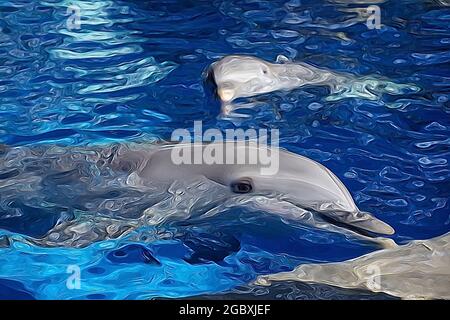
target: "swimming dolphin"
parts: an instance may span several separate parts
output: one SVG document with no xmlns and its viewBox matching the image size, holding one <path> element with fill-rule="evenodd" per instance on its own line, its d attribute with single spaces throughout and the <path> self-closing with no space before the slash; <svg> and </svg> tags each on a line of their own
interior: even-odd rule
<svg viewBox="0 0 450 320">
<path fill-rule="evenodd" d="M 222 102 L 223 113 L 228 113 L 238 107 L 247 107 L 243 105 L 238 106 L 231 104 L 235 99 L 255 96 L 276 91 L 289 91 L 303 86 L 320 85 L 328 86 L 331 90 L 331 94 L 326 100 L 336 100 L 348 97 L 358 97 L 373 100 L 380 98 L 376 93 L 402 94 L 406 92 L 416 92 L 420 89 L 415 86 L 398 84 L 385 80 L 366 77 L 358 79 L 349 74 L 339 73 L 316 67 L 306 63 L 298 62 L 293 62 L 282 56 L 278 56 L 275 64 L 252 56 L 240 55 L 229 55 L 215 62 L 207 70 L 207 79 L 215 85 L 216 94 Z"/>
<path fill-rule="evenodd" d="M 262 285 L 268 285 L 273 281 L 301 281 L 326 284 L 339 287 L 370 290 L 376 292 L 382 292 L 405 299 L 450 299 L 450 233 L 428 240 L 416 240 L 404 245 L 371 253 L 348 261 L 323 264 L 302 264 L 293 271 L 259 277 L 256 283 Z"/>
<path fill-rule="evenodd" d="M 380 234 L 393 234 L 394 230 L 388 224 L 357 208 L 349 192 L 338 178 L 324 166 L 308 158 L 289 152 L 251 143 L 241 144 L 227 142 L 206 144 L 171 144 L 163 145 L 121 144 L 99 147 L 15 147 L 0 156 L 0 210 L 4 218 L 21 216 L 27 221 L 26 214 L 53 214 L 57 219 L 56 224 L 44 235 L 34 237 L 34 242 L 46 246 L 82 246 L 107 238 L 115 238 L 147 225 L 158 225 L 170 220 L 183 220 L 193 217 L 203 219 L 223 211 L 232 206 L 245 206 L 278 214 L 284 218 L 335 232 L 341 232 L 385 246 L 395 245 L 392 240 L 379 237 L 373 238 L 354 231 L 367 231 Z M 203 156 L 213 151 L 223 155 L 223 161 L 212 163 L 177 163 L 176 157 L 181 155 L 193 160 L 198 152 Z M 262 151 L 275 156 L 274 160 L 279 161 L 277 171 L 262 174 L 263 164 L 250 161 L 251 155 L 263 155 Z M 236 157 L 245 154 L 244 163 L 228 163 L 229 151 Z M 350 230 L 337 225 L 347 225 Z"/>
<path fill-rule="evenodd" d="M 274 91 L 283 90 L 288 91 L 307 84 L 337 84 L 345 80 L 328 71 L 319 69 L 304 63 L 292 63 L 288 62 L 280 64 L 272 63 L 263 60 L 252 56 L 238 55 L 229 55 L 212 64 L 210 69 L 212 78 L 217 87 L 217 93 L 220 99 L 224 102 L 230 102 L 238 98 L 245 97 L 249 97 Z"/>
</svg>

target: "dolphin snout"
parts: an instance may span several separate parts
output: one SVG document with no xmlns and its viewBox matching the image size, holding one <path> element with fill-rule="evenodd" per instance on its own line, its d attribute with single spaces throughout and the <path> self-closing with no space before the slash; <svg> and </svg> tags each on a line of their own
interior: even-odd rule
<svg viewBox="0 0 450 320">
<path fill-rule="evenodd" d="M 205 82 L 208 87 L 212 88 L 213 93 L 215 97 L 221 100 L 221 102 L 231 102 L 235 97 L 235 93 L 236 91 L 232 83 L 227 82 L 218 84 L 216 80 L 215 73 L 214 69 L 215 63 L 214 63 L 208 67 L 204 73 L 205 77 Z"/>
<path fill-rule="evenodd" d="M 229 102 L 233 100 L 234 96 L 234 90 L 232 89 L 227 89 L 223 88 L 218 90 L 218 95 L 220 99 L 224 102 Z"/>
</svg>

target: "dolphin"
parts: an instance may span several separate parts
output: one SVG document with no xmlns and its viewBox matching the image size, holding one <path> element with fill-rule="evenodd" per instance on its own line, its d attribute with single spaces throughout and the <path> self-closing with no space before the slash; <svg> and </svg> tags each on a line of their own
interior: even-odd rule
<svg viewBox="0 0 450 320">
<path fill-rule="evenodd" d="M 319 68 L 303 62 L 293 62 L 280 55 L 275 64 L 252 56 L 242 55 L 228 55 L 210 65 L 206 72 L 206 79 L 214 84 L 216 93 L 222 103 L 222 110 L 226 115 L 235 109 L 248 106 L 243 104 L 237 105 L 232 103 L 235 99 L 251 97 L 276 91 L 289 91 L 300 87 L 312 85 L 327 86 L 331 89 L 331 94 L 326 100 L 332 101 L 349 97 L 358 97 L 373 100 L 379 99 L 377 93 L 402 94 L 406 92 L 416 92 L 421 89 L 415 86 L 398 84 L 385 80 L 367 77 L 357 79 L 352 75 Z"/>
<path fill-rule="evenodd" d="M 233 206 L 243 206 L 280 215 L 283 219 L 302 223 L 334 232 L 339 232 L 386 247 L 396 245 L 392 240 L 377 235 L 392 235 L 395 231 L 391 226 L 371 215 L 358 209 L 345 185 L 327 168 L 312 160 L 285 150 L 254 143 L 238 143 L 230 141 L 222 143 L 216 142 L 208 144 L 115 144 L 111 146 L 72 147 L 56 146 L 13 147 L 0 154 L 0 213 L 3 217 L 0 221 L 0 227 L 4 227 L 8 218 L 22 217 L 24 221 L 36 221 L 35 214 L 55 216 L 56 222 L 45 234 L 29 235 L 32 242 L 45 246 L 73 246 L 82 247 L 103 239 L 120 237 L 144 226 L 157 226 L 169 221 L 206 218 L 224 211 Z M 199 162 L 178 163 L 174 159 L 181 154 L 191 160 L 199 153 L 203 156 L 213 151 L 223 155 L 222 161 L 217 157 L 213 163 Z M 274 155 L 273 160 L 278 162 L 276 171 L 263 172 L 264 163 L 250 161 L 251 155 L 260 155 L 264 153 Z M 240 163 L 226 162 L 231 151 L 236 158 L 245 154 Z"/>
<path fill-rule="evenodd" d="M 405 299 L 450 299 L 450 232 L 441 236 L 432 239 L 411 241 L 410 243 L 393 248 L 377 251 L 348 261 L 322 264 L 302 264 L 293 271 L 259 277 L 256 283 L 260 285 L 269 285 L 273 281 L 287 281 L 291 280 L 325 284 L 345 288 L 362 289 L 385 293 Z"/>
</svg>

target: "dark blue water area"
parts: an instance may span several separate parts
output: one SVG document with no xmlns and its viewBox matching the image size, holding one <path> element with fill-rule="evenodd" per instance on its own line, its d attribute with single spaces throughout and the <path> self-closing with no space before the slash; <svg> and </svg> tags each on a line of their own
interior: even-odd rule
<svg viewBox="0 0 450 320">
<path fill-rule="evenodd" d="M 281 147 L 324 164 L 346 185 L 360 209 L 371 213 L 394 227 L 397 233 L 391 237 L 398 243 L 438 236 L 450 231 L 450 7 L 446 1 L 393 0 L 376 3 L 381 9 L 381 29 L 369 30 L 358 12 L 373 3 L 306 0 L 274 1 L 71 1 L 81 11 L 80 29 L 70 29 L 67 24 L 71 14 L 66 1 L 13 0 L 0 3 L 0 143 L 9 146 L 33 146 L 39 144 L 85 145 L 129 141 L 148 143 L 169 139 L 174 128 L 192 129 L 194 121 L 203 120 L 203 128 L 279 128 Z M 288 223 L 269 213 L 234 208 L 213 218 L 194 223 L 180 222 L 155 231 L 168 234 L 167 240 L 136 239 L 130 236 L 97 242 L 83 248 L 47 248 L 21 241 L 27 236 L 40 237 L 56 224 L 54 214 L 17 204 L 26 215 L 14 217 L 0 216 L 1 233 L 11 238 L 11 243 L 0 245 L 0 298 L 75 299 L 142 299 L 160 297 L 175 298 L 231 292 L 241 286 L 248 286 L 259 275 L 291 270 L 301 263 L 343 261 L 374 251 L 375 246 L 339 234 Z M 397 95 L 384 94 L 377 100 L 352 97 L 330 101 L 327 87 L 306 87 L 288 92 L 276 92 L 256 97 L 259 107 L 241 111 L 250 116 L 236 121 L 219 117 L 221 105 L 204 79 L 204 72 L 211 63 L 228 54 L 248 54 L 273 62 L 278 55 L 337 72 L 345 72 L 359 78 L 378 76 L 399 84 L 410 84 L 420 88 L 420 92 Z M 81 288 L 74 290 L 67 287 L 67 265 L 80 266 Z"/>
<path fill-rule="evenodd" d="M 0 299 L 12 299 L 12 298 L 16 300 L 34 300 L 33 295 L 26 290 L 20 282 L 13 281 L 5 279 L 0 279 Z"/>
</svg>

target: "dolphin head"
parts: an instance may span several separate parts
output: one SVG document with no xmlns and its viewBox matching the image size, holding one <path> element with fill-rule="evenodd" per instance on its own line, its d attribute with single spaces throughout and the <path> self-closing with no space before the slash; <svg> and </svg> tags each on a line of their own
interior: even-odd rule
<svg viewBox="0 0 450 320">
<path fill-rule="evenodd" d="M 241 196 L 269 196 L 305 209 L 310 209 L 342 224 L 366 231 L 383 234 L 393 234 L 394 230 L 389 225 L 367 213 L 360 211 L 355 204 L 349 192 L 344 185 L 332 172 L 322 165 L 310 159 L 290 152 L 253 143 L 239 144 L 231 142 L 198 145 L 188 144 L 173 145 L 160 149 L 151 156 L 149 161 L 139 174 L 145 179 L 155 181 L 159 184 L 170 184 L 177 180 L 189 183 L 205 178 L 219 185 L 226 197 Z M 186 158 L 184 162 L 175 158 L 182 154 Z M 212 153 L 221 155 L 214 159 L 208 158 Z M 277 208 L 272 206 L 271 210 L 276 212 Z M 242 155 L 241 161 L 235 161 Z M 196 163 L 192 163 L 194 159 L 198 159 Z M 265 170 L 269 167 L 273 170 Z M 232 151 L 233 157 L 229 156 Z"/>
<path fill-rule="evenodd" d="M 247 97 L 272 91 L 274 89 L 269 89 L 274 83 L 275 75 L 270 63 L 254 57 L 248 56 L 232 55 L 227 56 L 212 64 L 208 71 L 209 79 L 216 85 L 216 92 L 218 96 L 223 103 L 228 103 L 239 97 Z"/>
</svg>

